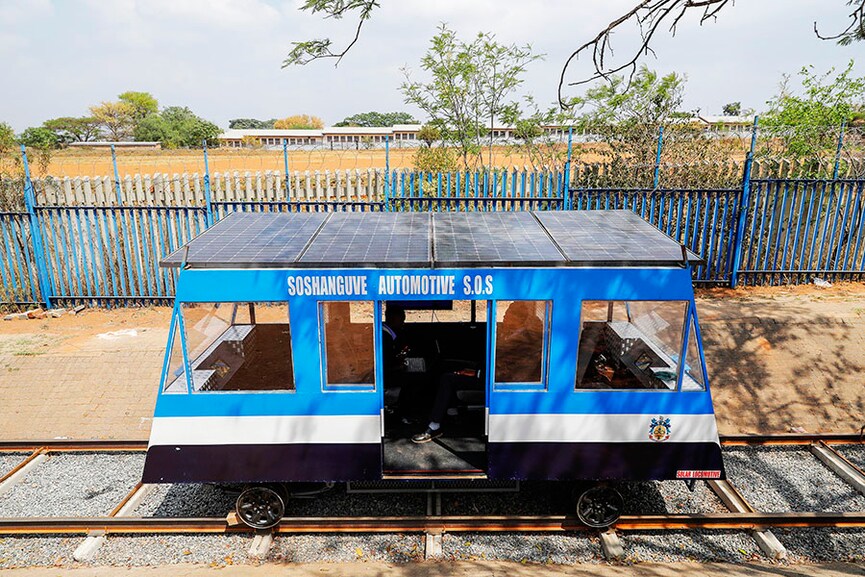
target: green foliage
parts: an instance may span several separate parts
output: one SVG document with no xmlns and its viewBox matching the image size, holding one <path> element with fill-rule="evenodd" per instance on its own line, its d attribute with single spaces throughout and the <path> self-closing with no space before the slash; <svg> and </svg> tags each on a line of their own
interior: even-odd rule
<svg viewBox="0 0 865 577">
<path fill-rule="evenodd" d="M 421 60 L 421 67 L 430 77 L 429 83 L 413 81 L 408 70 L 403 68 L 406 80 L 401 86 L 406 102 L 417 106 L 431 119 L 430 124 L 439 129 L 443 140 L 458 147 L 466 168 L 482 160 L 481 151 L 490 127 L 514 109 L 516 104 L 507 100 L 523 81 L 521 77 L 527 64 L 542 57 L 532 53 L 531 46 L 500 45 L 490 33 L 479 33 L 472 42 L 463 42 L 443 23 L 437 35 L 432 38 L 430 47 Z"/>
<path fill-rule="evenodd" d="M 458 159 L 454 150 L 446 147 L 421 147 L 416 150 L 413 160 L 414 168 L 418 171 L 434 173 L 437 172 L 451 172 L 457 170 L 458 166 Z"/>
<path fill-rule="evenodd" d="M 8 124 L 4 122 L 0 122 L 0 157 L 14 153 L 18 144 L 13 128 Z"/>
<path fill-rule="evenodd" d="M 135 138 L 139 141 L 159 141 L 164 148 L 199 147 L 205 139 L 209 144 L 215 144 L 220 133 L 218 126 L 197 116 L 188 107 L 167 107 L 157 114 L 152 114 L 143 119 L 135 129 Z"/>
<path fill-rule="evenodd" d="M 99 133 L 99 123 L 95 117 L 61 117 L 48 120 L 43 123 L 44 127 L 54 132 L 60 142 L 64 144 L 71 142 L 86 142 L 95 140 Z"/>
<path fill-rule="evenodd" d="M 741 115 L 742 111 L 741 102 L 735 101 L 724 105 L 722 109 L 723 115 L 728 116 L 737 116 Z"/>
<path fill-rule="evenodd" d="M 801 89 L 799 94 L 794 94 L 789 85 L 789 77 L 784 78 L 779 93 L 768 102 L 769 109 L 760 119 L 760 127 L 767 130 L 776 137 L 773 141 L 766 140 L 767 146 L 760 152 L 764 154 L 781 152 L 794 157 L 816 157 L 833 150 L 837 144 L 837 132 L 841 124 L 851 122 L 858 107 L 862 105 L 865 88 L 865 77 L 853 78 L 852 71 L 855 63 L 851 60 L 845 69 L 836 75 L 834 67 L 822 75 L 815 73 L 813 66 L 803 67 L 799 73 Z"/>
<path fill-rule="evenodd" d="M 129 103 L 123 102 L 102 102 L 101 104 L 92 106 L 89 108 L 92 117 L 96 119 L 99 127 L 104 130 L 109 139 L 115 141 L 129 140 L 136 125 L 133 108 Z"/>
<path fill-rule="evenodd" d="M 241 118 L 237 119 L 233 119 L 229 120 L 229 129 L 273 129 L 276 119 L 264 120 L 260 120 L 248 118 Z"/>
<path fill-rule="evenodd" d="M 354 38 L 341 53 L 331 51 L 332 42 L 329 38 L 317 39 L 292 43 L 294 47 L 284 61 L 282 67 L 294 65 L 304 65 L 316 59 L 329 58 L 337 58 L 337 64 L 358 40 L 362 26 L 370 17 L 373 10 L 379 6 L 378 0 L 305 0 L 300 10 L 308 11 L 314 14 L 321 12 L 328 18 L 340 19 L 349 12 L 358 11 L 358 24 Z"/>
<path fill-rule="evenodd" d="M 59 147 L 59 140 L 56 134 L 50 129 L 43 127 L 29 127 L 17 137 L 19 142 L 27 147 L 42 150 L 49 150 Z"/>
<path fill-rule="evenodd" d="M 525 114 L 519 109 L 513 110 L 511 115 L 505 118 L 506 122 L 514 126 L 513 136 L 518 142 L 512 146 L 515 152 L 527 158 L 532 166 L 539 167 L 561 166 L 566 160 L 567 150 L 560 137 L 543 128 L 572 126 L 576 121 L 573 107 L 564 109 L 557 107 L 552 107 L 545 110 L 540 109 L 533 97 L 529 96 L 524 99 L 531 113 Z"/>
<path fill-rule="evenodd" d="M 291 116 L 274 121 L 274 128 L 279 129 L 321 129 L 325 125 L 319 117 L 303 114 Z"/>
<path fill-rule="evenodd" d="M 126 91 L 118 96 L 119 101 L 129 105 L 131 111 L 131 115 L 135 124 L 151 114 L 156 114 L 158 111 L 158 103 L 157 99 L 147 92 Z"/>
<path fill-rule="evenodd" d="M 424 143 L 427 147 L 431 147 L 433 143 L 441 139 L 441 131 L 434 126 L 427 124 L 422 126 L 417 135 L 417 139 Z"/>
<path fill-rule="evenodd" d="M 420 123 L 410 114 L 405 112 L 389 112 L 383 113 L 372 111 L 371 112 L 361 113 L 350 116 L 338 123 L 333 125 L 337 127 L 353 126 L 358 127 L 388 127 L 400 124 L 416 124 Z"/>
</svg>

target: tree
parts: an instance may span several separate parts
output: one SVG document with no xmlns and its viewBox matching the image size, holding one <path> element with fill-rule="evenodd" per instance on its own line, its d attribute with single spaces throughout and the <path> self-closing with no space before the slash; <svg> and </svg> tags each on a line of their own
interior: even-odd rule
<svg viewBox="0 0 865 577">
<path fill-rule="evenodd" d="M 125 102 L 102 102 L 101 104 L 90 107 L 91 116 L 96 119 L 99 126 L 106 131 L 110 140 L 115 141 L 120 141 L 129 139 L 135 126 L 134 110 L 131 105 Z"/>
<path fill-rule="evenodd" d="M 420 124 L 411 114 L 404 112 L 389 112 L 383 113 L 373 112 L 360 113 L 347 117 L 340 122 L 333 125 L 337 127 L 347 126 L 366 127 L 388 127 L 400 124 Z"/>
<path fill-rule="evenodd" d="M 638 70 L 638 61 L 641 56 L 652 53 L 651 41 L 660 28 L 669 24 L 669 31 L 674 35 L 681 20 L 688 13 L 701 11 L 699 23 L 715 20 L 719 13 L 733 0 L 632 0 L 635 4 L 623 14 L 612 21 L 593 38 L 577 48 L 566 60 L 561 71 L 558 88 L 558 100 L 561 108 L 569 105 L 563 94 L 566 74 L 570 64 L 584 54 L 590 54 L 594 72 L 567 85 L 587 84 L 599 79 L 607 79 L 614 74 L 627 71 L 630 79 Z M 363 25 L 371 16 L 372 11 L 379 6 L 378 0 L 305 0 L 300 10 L 323 14 L 325 18 L 339 19 L 351 12 L 358 13 L 358 23 L 354 37 L 344 50 L 334 53 L 331 49 L 332 41 L 328 38 L 297 42 L 293 42 L 294 47 L 281 66 L 304 65 L 317 59 L 336 58 L 338 63 L 358 40 Z M 849 27 L 835 34 L 823 36 L 814 22 L 814 32 L 818 38 L 837 41 L 841 45 L 848 45 L 853 42 L 865 40 L 865 0 L 847 0 L 847 5 L 852 7 Z M 618 64 L 608 62 L 614 57 L 611 39 L 615 32 L 626 30 L 630 25 L 641 39 L 637 49 L 626 53 L 630 56 Z"/>
<path fill-rule="evenodd" d="M 154 114 L 158 112 L 158 103 L 157 99 L 147 92 L 126 91 L 118 96 L 119 101 L 130 106 L 132 119 L 136 124 L 149 115 Z"/>
<path fill-rule="evenodd" d="M 790 87 L 789 77 L 784 77 L 778 94 L 767 102 L 769 109 L 761 118 L 761 128 L 772 132 L 780 139 L 787 154 L 802 157 L 815 157 L 826 151 L 834 151 L 837 141 L 837 128 L 843 123 L 848 123 L 853 120 L 858 106 L 862 104 L 862 95 L 865 90 L 865 77 L 858 78 L 851 76 L 854 63 L 851 59 L 845 69 L 836 75 L 833 67 L 824 74 L 816 74 L 813 66 L 803 67 L 799 73 L 801 81 L 801 94 L 796 95 Z"/>
<path fill-rule="evenodd" d="M 229 120 L 229 129 L 273 129 L 276 119 L 264 120 L 260 120 L 248 118 L 240 118 Z"/>
<path fill-rule="evenodd" d="M 25 145 L 27 147 L 42 150 L 50 150 L 59 147 L 59 140 L 56 134 L 50 129 L 43 127 L 29 127 L 18 136 L 18 142 Z"/>
<path fill-rule="evenodd" d="M 541 57 L 532 53 L 530 46 L 502 45 L 496 42 L 493 35 L 480 33 L 472 42 L 467 43 L 458 39 L 454 31 L 442 24 L 437 35 L 432 38 L 430 47 L 421 61 L 421 68 L 432 77 L 427 83 L 412 80 L 410 71 L 404 67 L 405 81 L 401 86 L 405 101 L 423 110 L 431 120 L 430 124 L 439 129 L 443 140 L 459 147 L 464 165 L 468 168 L 470 156 L 480 159 L 481 147 L 484 139 L 495 120 L 500 120 L 515 104 L 506 100 L 521 83 L 526 64 Z"/>
<path fill-rule="evenodd" d="M 56 134 L 60 143 L 79 142 L 86 142 L 95 140 L 99 133 L 99 121 L 94 117 L 61 117 L 44 121 L 43 126 Z"/>
<path fill-rule="evenodd" d="M 735 101 L 724 105 L 722 109 L 723 115 L 728 116 L 738 116 L 742 113 L 741 102 Z"/>
<path fill-rule="evenodd" d="M 218 126 L 197 116 L 188 107 L 165 107 L 160 113 L 149 115 L 141 121 L 135 130 L 135 139 L 141 141 L 159 141 L 165 148 L 198 147 L 205 141 L 209 144 L 215 144 L 220 133 Z"/>
<path fill-rule="evenodd" d="M 15 151 L 17 144 L 13 128 L 8 124 L 4 122 L 0 122 L 0 158 Z"/>
<path fill-rule="evenodd" d="M 275 121 L 273 127 L 277 129 L 320 129 L 324 127 L 323 121 L 319 117 L 304 114 L 300 115 L 295 115 L 280 119 Z"/>
<path fill-rule="evenodd" d="M 424 143 L 428 149 L 435 142 L 441 139 L 441 131 L 434 126 L 428 124 L 421 127 L 417 134 L 417 139 Z"/>
</svg>

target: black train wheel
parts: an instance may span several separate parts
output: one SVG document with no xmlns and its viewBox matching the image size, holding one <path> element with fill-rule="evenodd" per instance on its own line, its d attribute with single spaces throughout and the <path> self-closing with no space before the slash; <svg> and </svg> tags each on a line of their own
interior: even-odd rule
<svg viewBox="0 0 865 577">
<path fill-rule="evenodd" d="M 268 529 L 277 525 L 285 513 L 285 502 L 278 492 L 271 488 L 263 486 L 254 486 L 243 491 L 236 500 L 236 512 L 242 522 L 253 529 Z"/>
<path fill-rule="evenodd" d="M 582 523 L 592 528 L 606 528 L 615 523 L 620 517 L 624 504 L 621 494 L 611 487 L 604 485 L 597 485 L 587 490 L 581 494 L 577 502 L 577 516 Z"/>
</svg>

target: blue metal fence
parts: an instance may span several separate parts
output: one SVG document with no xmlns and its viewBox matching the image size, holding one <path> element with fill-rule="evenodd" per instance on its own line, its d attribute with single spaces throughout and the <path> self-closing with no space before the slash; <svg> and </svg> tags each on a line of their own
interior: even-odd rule
<svg viewBox="0 0 865 577">
<path fill-rule="evenodd" d="M 239 211 L 413 211 L 571 210 L 629 209 L 707 260 L 694 270 L 694 282 L 714 284 L 808 282 L 814 276 L 848 279 L 865 279 L 865 180 L 748 180 L 737 189 L 601 189 L 567 188 L 568 169 L 538 178 L 534 173 L 517 172 L 430 174 L 390 173 L 382 199 L 368 202 L 330 201 L 268 201 L 206 202 L 196 206 L 37 206 L 28 200 L 26 211 L 0 213 L 0 280 L 3 286 L 0 304 L 53 303 L 69 304 L 87 302 L 108 305 L 163 302 L 173 297 L 174 271 L 159 268 L 159 260 L 229 213 Z"/>
</svg>

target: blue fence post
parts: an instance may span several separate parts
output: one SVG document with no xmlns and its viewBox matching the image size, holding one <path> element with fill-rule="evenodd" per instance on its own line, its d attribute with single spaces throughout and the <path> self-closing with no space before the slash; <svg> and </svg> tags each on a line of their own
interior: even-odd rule
<svg viewBox="0 0 865 577">
<path fill-rule="evenodd" d="M 287 145 L 287 139 L 283 138 L 282 141 L 284 165 L 284 172 L 286 197 L 286 201 L 290 201 L 290 182 L 289 167 Z"/>
<path fill-rule="evenodd" d="M 25 146 L 21 145 L 21 150 L 23 166 L 25 172 L 24 193 L 25 206 L 28 214 L 31 231 L 31 240 L 33 244 L 34 258 L 37 270 L 37 274 L 42 300 L 48 309 L 52 308 L 52 291 L 46 265 L 46 261 L 39 220 L 35 210 L 36 205 L 35 194 L 31 177 Z"/>
<path fill-rule="evenodd" d="M 117 161 L 115 147 L 113 143 L 110 148 L 111 152 L 114 175 L 114 180 L 117 204 L 120 207 L 123 203 L 122 196 L 122 192 Z"/>
<path fill-rule="evenodd" d="M 841 127 L 836 152 L 833 173 L 833 180 L 837 180 L 839 172 L 840 159 L 843 147 L 844 140 L 844 136 L 846 125 L 846 121 L 843 121 Z"/>
<path fill-rule="evenodd" d="M 573 128 L 571 125 L 568 132 L 567 157 L 565 166 L 564 183 L 564 210 L 571 210 L 572 206 L 571 193 L 571 186 L 570 171 L 572 159 L 572 140 Z"/>
<path fill-rule="evenodd" d="M 663 126 L 659 126 L 657 145 L 656 156 L 653 179 L 653 190 L 657 189 L 659 185 L 660 169 L 660 164 L 662 152 L 663 144 Z"/>
<path fill-rule="evenodd" d="M 390 200 L 390 180 L 389 157 L 389 136 L 386 135 L 385 140 L 386 165 L 385 170 L 385 193 L 384 197 L 385 207 L 385 211 L 391 211 Z"/>
<path fill-rule="evenodd" d="M 209 169 L 208 156 L 208 152 L 206 140 L 203 140 L 204 168 L 205 168 L 204 181 L 204 189 L 206 208 L 205 225 L 208 229 L 213 223 L 213 218 L 211 194 Z"/>
<path fill-rule="evenodd" d="M 749 151 L 747 155 L 744 170 L 742 188 L 737 208 L 738 213 L 737 218 L 737 225 L 733 241 L 734 245 L 734 254 L 730 276 L 730 284 L 731 288 L 736 288 L 738 283 L 738 272 L 741 266 L 742 246 L 750 197 L 751 171 L 756 141 L 758 122 L 758 116 L 755 116 L 752 128 L 751 142 Z"/>
</svg>

